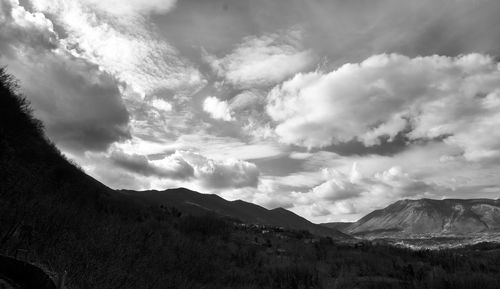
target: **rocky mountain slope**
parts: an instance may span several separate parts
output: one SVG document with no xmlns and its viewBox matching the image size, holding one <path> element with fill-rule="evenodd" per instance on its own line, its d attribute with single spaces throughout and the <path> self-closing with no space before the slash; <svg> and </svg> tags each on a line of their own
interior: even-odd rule
<svg viewBox="0 0 500 289">
<path fill-rule="evenodd" d="M 143 204 L 157 206 L 160 204 L 167 207 L 174 207 L 185 214 L 198 215 L 203 215 L 211 212 L 221 216 L 228 217 L 239 220 L 245 223 L 268 225 L 288 228 L 296 230 L 306 230 L 314 234 L 321 236 L 326 236 L 338 239 L 350 238 L 349 236 L 333 228 L 327 228 L 313 223 L 283 208 L 278 208 L 270 210 L 257 205 L 239 200 L 233 201 L 228 201 L 216 195 L 203 194 L 183 188 L 160 191 L 153 190 L 140 192 L 123 190 L 120 192 Z"/>
<path fill-rule="evenodd" d="M 418 200 L 401 200 L 383 209 L 374 211 L 351 225 L 347 226 L 344 230 L 347 232 L 358 235 L 403 236 L 426 234 L 436 235 L 457 234 L 464 234 L 494 231 L 500 231 L 500 200 L 482 199 L 447 199 L 443 200 L 423 199 Z"/>
</svg>

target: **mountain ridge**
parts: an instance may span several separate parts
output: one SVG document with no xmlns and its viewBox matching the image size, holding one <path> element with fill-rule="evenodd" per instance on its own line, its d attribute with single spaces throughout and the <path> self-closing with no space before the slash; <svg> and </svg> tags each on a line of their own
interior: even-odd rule
<svg viewBox="0 0 500 289">
<path fill-rule="evenodd" d="M 144 205 L 157 206 L 161 205 L 174 207 L 185 214 L 200 215 L 210 213 L 214 213 L 221 216 L 236 219 L 246 223 L 275 226 L 298 230 L 306 230 L 316 235 L 330 237 L 338 239 L 346 239 L 351 237 L 335 229 L 327 228 L 313 223 L 284 208 L 267 209 L 258 205 L 240 200 L 229 201 L 215 194 L 204 194 L 184 188 L 176 188 L 161 191 L 157 190 L 136 191 L 130 190 L 119 190 L 119 192 L 133 199 L 138 201 Z"/>
</svg>

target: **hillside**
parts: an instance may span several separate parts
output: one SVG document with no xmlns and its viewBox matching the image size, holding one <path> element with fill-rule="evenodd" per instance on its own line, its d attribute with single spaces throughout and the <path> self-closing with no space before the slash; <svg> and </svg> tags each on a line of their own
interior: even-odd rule
<svg viewBox="0 0 500 289">
<path fill-rule="evenodd" d="M 123 190 L 120 192 L 137 200 L 141 200 L 145 204 L 158 206 L 160 204 L 169 207 L 174 207 L 185 214 L 202 215 L 212 212 L 218 215 L 239 220 L 245 223 L 266 225 L 279 227 L 283 227 L 296 230 L 306 230 L 319 236 L 327 236 L 336 239 L 341 239 L 350 238 L 349 236 L 342 233 L 335 229 L 330 229 L 313 223 L 283 208 L 278 208 L 269 210 L 254 204 L 239 200 L 233 201 L 228 201 L 216 195 L 202 194 L 183 188 L 160 191 L 153 190 L 140 192 Z"/>
<path fill-rule="evenodd" d="M 403 236 L 423 234 L 441 235 L 452 234 L 465 234 L 483 232 L 496 231 L 500 231 L 500 200 L 480 199 L 447 199 L 443 200 L 423 199 L 418 200 L 401 200 L 383 209 L 372 212 L 346 228 L 347 232 L 360 235 L 370 234 L 372 235 Z"/>
</svg>

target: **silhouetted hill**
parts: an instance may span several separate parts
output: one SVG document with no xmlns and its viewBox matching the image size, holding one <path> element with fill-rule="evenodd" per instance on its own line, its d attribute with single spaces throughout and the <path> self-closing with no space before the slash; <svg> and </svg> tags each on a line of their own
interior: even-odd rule
<svg viewBox="0 0 500 289">
<path fill-rule="evenodd" d="M 185 214 L 202 215 L 212 212 L 221 216 L 233 218 L 249 224 L 258 224 L 281 227 L 297 230 L 306 230 L 314 234 L 321 236 L 326 236 L 338 239 L 351 238 L 335 229 L 329 229 L 313 223 L 283 208 L 278 208 L 270 210 L 257 205 L 239 200 L 233 201 L 228 201 L 216 195 L 203 194 L 183 188 L 160 191 L 152 190 L 139 192 L 127 190 L 123 190 L 120 192 L 139 200 L 144 204 L 151 205 L 157 205 L 161 204 L 170 207 L 175 207 Z"/>
<path fill-rule="evenodd" d="M 500 231 L 500 200 L 482 199 L 447 199 L 443 200 L 423 199 L 418 200 L 402 200 L 394 203 L 383 209 L 372 212 L 346 228 L 346 231 L 355 234 L 366 234 L 392 236 L 405 236 L 419 234 L 431 234 L 435 235 L 446 234 L 464 234 L 480 232 L 496 231 Z"/>
</svg>

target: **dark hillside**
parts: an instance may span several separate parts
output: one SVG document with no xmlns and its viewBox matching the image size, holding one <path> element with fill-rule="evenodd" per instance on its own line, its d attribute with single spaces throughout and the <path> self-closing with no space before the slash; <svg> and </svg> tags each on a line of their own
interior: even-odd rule
<svg viewBox="0 0 500 289">
<path fill-rule="evenodd" d="M 351 237 L 336 230 L 317 225 L 283 208 L 278 208 L 271 210 L 261 207 L 257 205 L 239 200 L 233 201 L 228 201 L 216 195 L 203 194 L 183 188 L 160 191 L 139 191 L 141 192 L 123 190 L 121 192 L 133 198 L 141 201 L 141 203 L 151 205 L 158 204 L 175 207 L 186 214 L 198 215 L 202 215 L 210 212 L 225 217 L 236 219 L 248 224 L 257 224 L 288 228 L 298 230 L 306 230 L 319 236 L 330 237 L 336 239 L 349 239 Z"/>
</svg>

